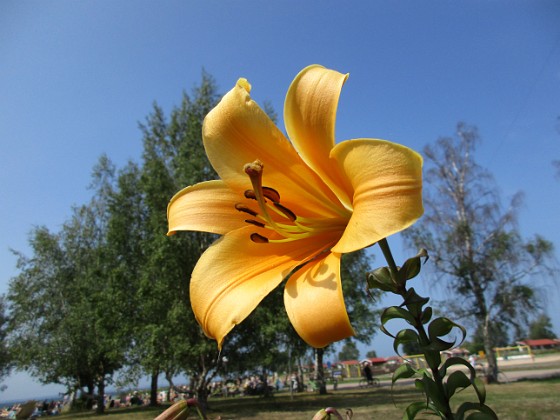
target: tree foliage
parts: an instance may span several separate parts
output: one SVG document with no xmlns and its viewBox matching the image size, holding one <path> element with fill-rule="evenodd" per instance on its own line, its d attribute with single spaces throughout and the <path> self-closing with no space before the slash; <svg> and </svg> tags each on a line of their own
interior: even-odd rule
<svg viewBox="0 0 560 420">
<path fill-rule="evenodd" d="M 529 325 L 528 338 L 531 339 L 553 339 L 557 338 L 557 337 L 553 329 L 553 326 L 550 317 L 543 313 L 537 316 Z"/>
<path fill-rule="evenodd" d="M 516 194 L 505 210 L 490 173 L 476 163 L 474 154 L 479 138 L 476 128 L 458 124 L 456 137 L 441 138 L 433 145 L 429 145 L 424 148 L 426 163 L 424 202 L 426 213 L 419 223 L 403 233 L 411 247 L 428 249 L 431 257 L 427 267 L 432 267 L 433 278 L 443 281 L 450 294 L 448 309 L 453 310 L 456 316 L 471 320 L 475 329 L 480 330 L 491 370 L 498 375 L 493 349 L 496 344 L 492 331 L 499 326 L 510 326 L 518 329 L 527 323 L 527 316 L 540 306 L 534 283 L 529 279 L 550 274 L 548 263 L 552 252 L 552 244 L 540 235 L 528 240 L 522 237 L 517 226 L 517 210 L 522 200 L 521 194 Z"/>
<path fill-rule="evenodd" d="M 366 285 L 366 275 L 371 269 L 371 263 L 365 250 L 361 250 L 342 255 L 341 270 L 341 274 L 344 297 L 347 311 L 355 333 L 354 339 L 362 343 L 369 344 L 377 331 L 376 327 L 378 323 L 380 312 L 376 307 L 377 303 L 381 296 L 381 292 L 376 289 L 368 291 Z"/>
<path fill-rule="evenodd" d="M 131 339 L 131 332 L 127 324 L 118 321 L 131 317 L 134 307 L 118 269 L 118 261 L 113 258 L 108 241 L 108 201 L 111 193 L 114 168 L 106 157 L 102 157 L 94 170 L 92 188 L 96 191 L 88 204 L 75 208 L 71 217 L 56 234 L 43 227 L 36 228 L 31 232 L 30 242 L 32 257 L 17 254 L 19 275 L 11 280 L 8 296 L 10 303 L 10 346 L 13 350 L 18 367 L 27 370 L 41 382 L 63 384 L 70 390 L 85 389 L 92 399 L 95 387 L 102 400 L 106 383 L 112 381 L 113 375 L 125 362 Z M 103 411 L 104 404 L 100 403 L 97 410 Z"/>
<path fill-rule="evenodd" d="M 17 356 L 15 361 L 18 368 L 27 370 L 41 382 L 63 384 L 70 390 L 85 389 L 86 394 L 103 396 L 106 385 L 116 378 L 135 382 L 145 373 L 151 377 L 151 402 L 156 403 L 159 376 L 164 375 L 172 387 L 175 374 L 186 373 L 202 407 L 206 402 L 208 386 L 217 373 L 223 376 L 253 372 L 265 375 L 272 371 L 295 372 L 311 351 L 293 329 L 285 312 L 281 286 L 273 291 L 244 322 L 230 333 L 220 354 L 214 341 L 204 336 L 191 310 L 189 295 L 189 277 L 200 256 L 217 236 L 189 231 L 167 237 L 167 203 L 180 188 L 217 177 L 205 154 L 201 136 L 203 119 L 219 100 L 216 84 L 210 75 L 203 73 L 200 84 L 195 86 L 190 94 L 184 93 L 180 105 L 172 108 L 168 115 L 157 103 L 140 127 L 143 144 L 142 162 L 130 162 L 118 170 L 107 156 L 101 156 L 93 171 L 90 202 L 73 209 L 71 216 L 57 233 L 43 227 L 34 228 L 30 235 L 31 256 L 17 253 L 19 274 L 11 280 L 8 296 L 10 315 L 8 344 Z M 345 301 L 358 341 L 369 343 L 373 336 L 378 314 L 372 312 L 375 297 L 365 291 L 365 275 L 370 269 L 365 252 L 359 251 L 343 257 L 341 269 Z M 0 347 L 0 375 L 8 371 L 9 363 Z M 263 108 L 275 122 L 278 114 L 266 102 Z M 0 336 L 5 331 L 0 317 Z M 322 368 L 322 349 L 318 364 Z"/>
<path fill-rule="evenodd" d="M 508 327 L 506 324 L 499 322 L 493 322 L 489 327 L 492 338 L 492 342 L 495 347 L 508 347 L 511 343 L 509 336 Z M 485 344 L 484 330 L 483 326 L 479 326 L 470 334 L 469 341 L 464 344 L 464 347 L 467 348 L 470 353 L 477 354 L 481 352 L 486 352 L 485 348 Z"/>
<path fill-rule="evenodd" d="M 351 340 L 346 340 L 343 345 L 339 353 L 338 352 L 338 357 L 339 361 L 358 360 L 360 355 L 359 350 L 355 342 Z"/>
<path fill-rule="evenodd" d="M 373 349 L 372 350 L 368 350 L 366 353 L 366 357 L 369 358 L 378 358 L 377 351 Z"/>
<path fill-rule="evenodd" d="M 9 320 L 7 312 L 7 305 L 6 300 L 4 296 L 0 296 L 0 381 L 9 375 L 11 371 L 12 367 L 12 358 L 10 350 L 8 346 L 7 338 L 8 332 L 8 326 Z M 0 388 L 1 391 L 4 388 Z"/>
</svg>

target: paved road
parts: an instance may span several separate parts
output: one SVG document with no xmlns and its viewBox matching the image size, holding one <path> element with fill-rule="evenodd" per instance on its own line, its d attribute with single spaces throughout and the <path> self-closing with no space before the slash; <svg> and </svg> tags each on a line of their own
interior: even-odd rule
<svg viewBox="0 0 560 420">
<path fill-rule="evenodd" d="M 556 368 L 554 369 L 541 369 L 525 370 L 505 371 L 504 373 L 508 381 L 516 381 L 522 379 L 537 379 L 549 377 L 554 376 L 560 376 L 560 368 Z"/>
<path fill-rule="evenodd" d="M 507 381 L 513 382 L 523 379 L 536 379 L 554 376 L 560 376 L 560 354 L 553 354 L 555 355 L 544 356 L 533 359 L 516 359 L 497 362 L 500 370 L 504 372 Z M 358 383 L 354 382 L 340 382 L 337 388 L 347 388 L 358 387 Z M 391 386 L 391 379 L 382 379 L 380 385 L 383 386 Z M 397 383 L 403 385 L 412 383 L 413 379 L 399 380 Z M 327 390 L 333 390 L 333 385 L 328 385 Z"/>
</svg>

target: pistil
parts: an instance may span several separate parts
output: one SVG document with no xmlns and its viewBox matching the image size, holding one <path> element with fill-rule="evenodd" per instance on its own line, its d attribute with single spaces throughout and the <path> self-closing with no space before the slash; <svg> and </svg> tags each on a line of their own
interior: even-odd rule
<svg viewBox="0 0 560 420">
<path fill-rule="evenodd" d="M 341 229 L 340 220 L 336 219 L 326 220 L 321 220 L 301 218 L 288 208 L 280 203 L 280 193 L 275 189 L 262 185 L 262 178 L 264 165 L 261 161 L 257 160 L 252 163 L 249 163 L 244 166 L 244 171 L 249 177 L 251 181 L 253 189 L 244 191 L 244 197 L 251 200 L 255 200 L 259 206 L 260 212 L 254 210 L 243 204 L 235 204 L 237 210 L 251 215 L 259 220 L 248 219 L 244 221 L 260 228 L 268 229 L 275 232 L 283 238 L 279 238 L 271 239 L 258 233 L 251 234 L 251 240 L 256 243 L 274 243 L 287 242 L 312 236 L 320 232 L 337 230 Z M 279 222 L 279 218 L 286 220 L 286 223 Z M 273 219 L 272 214 L 276 214 L 276 220 Z"/>
</svg>

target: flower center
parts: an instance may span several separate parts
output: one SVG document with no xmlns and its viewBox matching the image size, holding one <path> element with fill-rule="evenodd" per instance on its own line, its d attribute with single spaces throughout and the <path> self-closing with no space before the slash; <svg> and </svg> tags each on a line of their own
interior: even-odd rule
<svg viewBox="0 0 560 420">
<path fill-rule="evenodd" d="M 260 243 L 277 243 L 293 241 L 313 236 L 321 232 L 339 230 L 344 229 L 339 220 L 301 218 L 288 208 L 280 203 L 280 195 L 278 191 L 272 188 L 262 185 L 262 177 L 264 165 L 261 161 L 257 160 L 244 166 L 244 170 L 251 180 L 253 189 L 244 191 L 244 198 L 254 200 L 258 205 L 258 211 L 242 203 L 235 204 L 235 208 L 239 211 L 249 215 L 253 218 L 244 221 L 259 228 L 268 230 L 261 233 L 252 233 L 250 237 L 253 242 Z"/>
</svg>

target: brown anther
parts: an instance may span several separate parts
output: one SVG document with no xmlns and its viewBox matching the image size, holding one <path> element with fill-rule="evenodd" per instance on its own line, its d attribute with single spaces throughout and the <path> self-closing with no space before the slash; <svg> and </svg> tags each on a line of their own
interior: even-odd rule
<svg viewBox="0 0 560 420">
<path fill-rule="evenodd" d="M 284 206 L 279 203 L 275 202 L 274 205 L 277 209 L 281 211 L 285 216 L 293 222 L 294 221 L 296 221 L 297 217 L 293 212 Z"/>
<path fill-rule="evenodd" d="M 260 160 L 256 160 L 252 163 L 248 163 L 244 165 L 244 169 L 245 173 L 251 177 L 258 177 L 262 176 L 263 168 L 263 164 Z"/>
<path fill-rule="evenodd" d="M 275 203 L 278 203 L 280 200 L 280 194 L 275 189 L 268 187 L 263 186 L 262 189 L 264 197 L 268 198 L 269 199 Z"/>
<path fill-rule="evenodd" d="M 254 233 L 250 235 L 251 240 L 256 243 L 267 243 L 269 242 L 268 238 L 256 233 Z"/>
<path fill-rule="evenodd" d="M 258 213 L 246 206 L 240 203 L 236 203 L 235 206 L 236 210 L 249 214 L 252 216 L 257 216 L 258 214 Z"/>
<path fill-rule="evenodd" d="M 264 228 L 265 226 L 265 224 L 261 222 L 254 220 L 250 219 L 246 219 L 245 222 L 259 227 Z"/>
<path fill-rule="evenodd" d="M 256 200 L 256 195 L 254 191 L 252 190 L 246 190 L 244 193 L 245 198 L 250 199 Z"/>
</svg>

